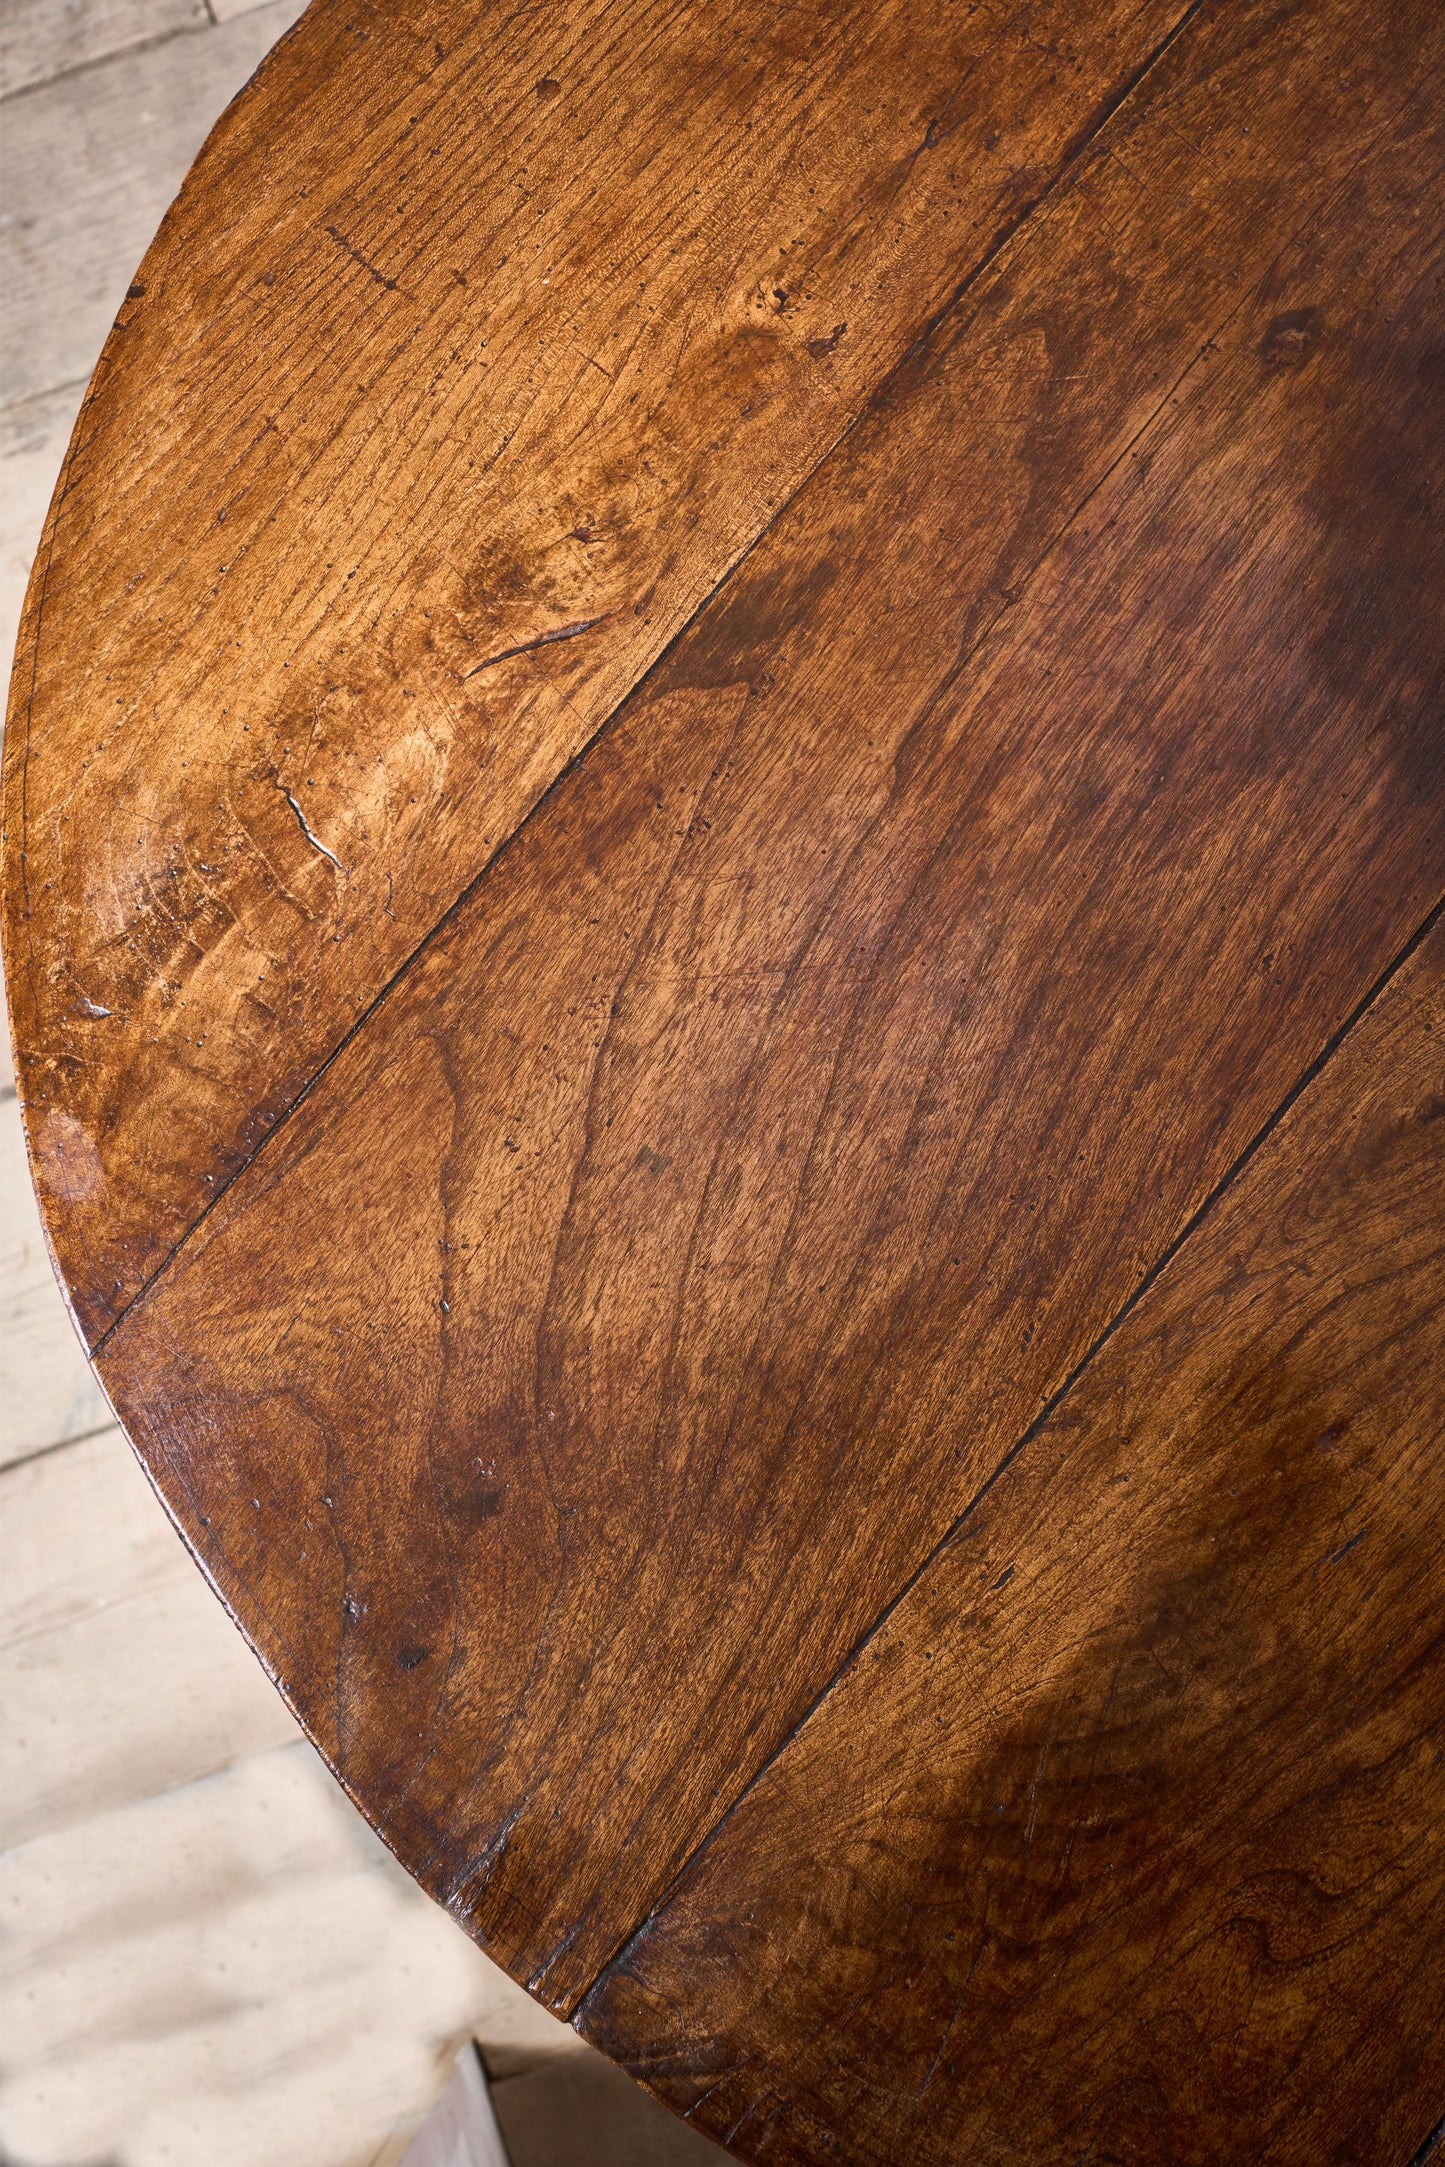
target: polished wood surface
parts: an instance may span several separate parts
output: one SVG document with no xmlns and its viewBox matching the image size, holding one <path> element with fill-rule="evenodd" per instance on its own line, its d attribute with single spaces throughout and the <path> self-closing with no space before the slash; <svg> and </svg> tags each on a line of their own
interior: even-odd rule
<svg viewBox="0 0 1445 2167">
<path fill-rule="evenodd" d="M 818 2130 L 846 2131 L 845 2156 L 872 2161 L 1407 2161 L 1440 2110 L 1445 1838 L 1439 1807 L 1442 1526 L 1438 1448 L 1445 1422 L 1445 1253 L 1439 1195 L 1445 936 L 1440 930 L 1403 970 L 1037 1434 L 979 1499 L 800 1732 L 782 1748 L 583 2006 L 584 2025 L 703 2127 L 766 2163 L 826 2154 Z"/>
<path fill-rule="evenodd" d="M 1437 904 L 1442 886 L 1442 28 L 1426 5 L 817 11 L 743 5 L 436 19 L 316 3 L 213 137 L 146 265 L 91 389 L 33 584 L 7 742 L 7 956 L 32 1153 L 56 1258 L 110 1396 L 197 1556 L 339 1775 L 418 1878 L 510 1969 L 711 2134 L 757 2160 L 1355 2158 L 1407 2159 L 1445 2105 L 1428 2047 L 1441 1980 L 1441 1684 L 1430 1595 L 1441 1536 Z"/>
<path fill-rule="evenodd" d="M 1059 177 L 1075 148 L 1179 23 L 1186 0 L 1099 0 L 1080 15 L 1061 0 L 1014 20 L 979 6 L 709 7 L 651 0 L 552 11 L 321 4 L 269 56 L 209 142 L 137 277 L 91 386 L 37 565 L 15 695 L 25 833 L 15 1023 L 57 1259 L 90 1336 L 110 1325 L 491 856 L 839 437 L 882 377 Z"/>
</svg>

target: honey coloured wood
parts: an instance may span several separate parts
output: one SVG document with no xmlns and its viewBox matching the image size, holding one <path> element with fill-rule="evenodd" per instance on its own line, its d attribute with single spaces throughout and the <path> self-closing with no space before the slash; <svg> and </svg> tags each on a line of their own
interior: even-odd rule
<svg viewBox="0 0 1445 2167">
<path fill-rule="evenodd" d="M 10 922 L 17 1042 L 52 1241 L 83 1331 L 95 1341 L 535 802 L 856 414 L 879 379 L 1049 185 L 1183 16 L 1186 0 L 1101 0 L 1087 9 L 967 5 L 720 8 L 662 0 L 541 10 L 320 0 L 268 58 L 212 137 L 138 275 L 90 389 L 39 555 L 13 697 L 10 801 L 26 836 Z"/>
<path fill-rule="evenodd" d="M 1218 297 L 1227 324 L 1192 319 L 1123 444 L 1085 441 L 1057 549 L 960 671 L 960 598 L 935 573 L 975 482 L 976 396 L 980 357 L 1023 343 L 998 329 L 1031 251 L 857 432 L 528 826 L 485 883 L 103 1347 L 102 1376 L 151 1460 L 188 1499 L 209 1567 L 327 1751 L 430 1888 L 565 2011 L 682 1860 L 1100 1332 L 1411 934 L 1439 885 L 1438 806 L 1423 792 L 1426 659 L 1414 608 L 1377 627 L 1392 712 L 1363 678 L 1345 701 L 1317 651 L 1351 570 L 1320 556 L 1316 494 L 1348 483 L 1374 436 L 1350 387 L 1378 352 L 1412 453 L 1395 513 L 1409 550 L 1430 425 L 1419 361 L 1434 336 L 1413 217 L 1440 152 L 1406 98 L 1363 159 L 1352 104 L 1318 213 L 1271 265 L 1270 291 Z M 1046 273 L 1097 324 L 1099 202 L 1080 191 L 1039 245 L 1085 247 Z M 1278 365 L 1270 344 L 1327 289 L 1336 330 L 1305 368 Z M 1177 567 L 1166 601 L 1151 590 L 1161 549 Z M 876 621 L 880 579 L 898 620 Z"/>
<path fill-rule="evenodd" d="M 757 2160 L 1219 2159 L 1407 2158 L 1444 2105 L 1427 2048 L 1440 1983 L 1435 1732 L 1445 1708 L 1426 1592 L 1440 1521 L 1435 997 L 1442 838 L 1441 29 L 1434 8 L 1331 1 L 1061 11 L 662 9 L 478 20 L 318 4 L 213 139 L 140 277 L 83 415 L 34 586 L 7 747 L 7 957 L 37 1178 L 58 1260 L 112 1400 L 207 1573 L 345 1783 L 413 1872 L 516 1975 L 719 2139 Z"/>
</svg>

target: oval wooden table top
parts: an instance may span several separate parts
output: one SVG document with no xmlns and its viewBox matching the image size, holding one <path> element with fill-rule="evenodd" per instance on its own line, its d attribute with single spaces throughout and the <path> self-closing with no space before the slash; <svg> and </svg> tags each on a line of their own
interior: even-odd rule
<svg viewBox="0 0 1445 2167">
<path fill-rule="evenodd" d="M 33 578 L 7 736 L 7 962 L 29 1141 L 56 1263 L 107 1390 L 187 1542 L 337 1774 L 419 1881 L 509 1970 L 699 2127 L 754 2162 L 1406 2162 L 1445 2108 L 1445 1671 L 1440 1652 L 1445 1376 L 1442 477 L 1445 472 L 1445 24 L 1435 0 L 829 0 L 569 0 L 551 9 L 315 0 L 213 133 L 132 287 L 85 401 Z"/>
</svg>

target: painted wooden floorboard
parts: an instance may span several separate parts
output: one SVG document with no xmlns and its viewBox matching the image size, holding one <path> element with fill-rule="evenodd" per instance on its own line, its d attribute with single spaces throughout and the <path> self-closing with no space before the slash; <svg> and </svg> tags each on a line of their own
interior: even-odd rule
<svg viewBox="0 0 1445 2167">
<path fill-rule="evenodd" d="M 10 0 L 0 19 L 0 95 L 8 96 L 134 48 L 157 43 L 177 33 L 202 31 L 253 11 L 268 0 Z"/>
<path fill-rule="evenodd" d="M 179 31 L 205 29 L 215 20 L 204 0 L 10 0 L 0 20 L 0 92 L 7 96 L 139 45 L 153 42 Z"/>
<path fill-rule="evenodd" d="M 40 1837 L 7 1853 L 0 1888 L 11 1943 L 3 1987 L 10 2073 L 5 2090 L 6 2157 L 27 2163 L 200 2162 L 246 2167 L 284 2159 L 298 2167 L 360 2167 L 376 2157 L 379 2140 L 404 2136 L 430 2101 L 459 2041 L 476 2027 L 501 2037 L 513 2058 L 531 2066 L 550 2022 L 494 1972 L 441 1913 L 423 1902 L 346 1804 L 308 1747 L 297 1742 L 246 1758 L 216 1776 Z"/>
<path fill-rule="evenodd" d="M 39 394 L 0 409 L 0 652 L 7 675 L 33 555 L 83 393 L 84 385 L 77 383 Z M 3 1039 L 3 1069 L 6 1082 L 11 1077 L 8 1025 Z"/>
<path fill-rule="evenodd" d="M 277 36 L 301 13 L 301 0 L 270 0 L 270 4 L 213 29 L 114 57 L 98 67 L 61 76 L 10 101 L 6 115 L 7 175 L 3 270 L 7 305 L 0 340 L 0 379 L 7 404 L 87 378 L 141 256 L 216 115 L 254 70 Z"/>
</svg>

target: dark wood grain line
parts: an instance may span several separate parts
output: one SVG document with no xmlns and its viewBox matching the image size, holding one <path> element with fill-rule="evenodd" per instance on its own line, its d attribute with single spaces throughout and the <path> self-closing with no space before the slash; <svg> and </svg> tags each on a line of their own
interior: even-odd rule
<svg viewBox="0 0 1445 2167">
<path fill-rule="evenodd" d="M 46 849 L 42 979 L 22 971 L 13 1006 L 54 1246 L 92 1340 L 106 1327 L 506 834 L 835 439 L 971 261 L 1035 197 L 1081 127 L 1186 11 L 1185 0 L 1096 0 L 1089 10 L 1003 8 L 792 11 L 740 0 L 725 21 L 687 0 L 639 0 L 487 25 L 424 0 L 404 20 L 321 0 L 213 136 L 162 232 L 100 365 L 113 393 L 81 531 L 62 536 L 39 662 L 45 790 L 29 793 L 32 850 Z M 251 764 L 260 740 L 286 756 L 287 780 L 352 876 L 333 892 L 266 803 Z M 117 938 L 98 939 L 84 901 L 103 861 L 121 900 Z M 72 1020 L 90 982 L 115 1017 L 102 1044 Z M 107 1201 L 73 1193 L 70 1147 L 98 1157 Z M 539 58 L 566 62 L 563 96 L 539 108 L 532 93 Z M 540 634 L 609 612 L 595 640 L 555 647 Z M 562 293 L 530 268 L 534 242 L 559 250 Z M 466 687 L 469 664 L 515 650 L 506 665 Z M 338 255 L 331 223 L 384 281 Z M 618 149 L 616 82 L 636 127 Z M 77 701 L 70 614 L 85 622 Z M 700 488 L 706 517 L 677 513 Z M 157 777 L 175 784 L 158 818 Z"/>
<path fill-rule="evenodd" d="M 867 403 L 838 439 L 840 445 L 870 413 L 885 405 L 895 386 L 917 363 L 974 287 L 980 284 L 1004 250 L 1023 227 L 1074 174 L 1091 146 L 1178 40 L 1206 9 L 1216 13 L 1226 0 L 1190 0 L 1185 10 L 1112 97 L 1102 102 L 1088 122 L 1066 146 L 1059 167 L 1044 188 L 1025 202 L 1015 217 L 1002 224 L 980 258 L 920 330 L 914 340 L 880 382 Z M 742 557 L 717 586 L 724 587 L 745 562 Z M 817 472 L 835 454 L 836 444 L 811 472 Z M 780 504 L 771 527 L 788 507 Z M 752 548 L 765 538 L 762 530 Z M 798 487 L 805 486 L 811 474 Z"/>
<path fill-rule="evenodd" d="M 92 1359 L 98 1357 L 135 1308 L 154 1290 L 181 1252 L 206 1223 L 237 1181 L 251 1168 L 309 1098 L 330 1071 L 426 953 L 431 950 L 465 908 L 485 880 L 501 866 L 526 831 L 560 793 L 564 791 L 596 742 L 594 737 L 560 771 L 526 816 L 501 842 L 480 871 L 418 943 L 341 1038 L 324 1061 L 224 1182 L 218 1183 L 206 1205 L 89 1349 Z"/>
<path fill-rule="evenodd" d="M 918 366 L 918 359 L 1019 232 L 1078 170 L 1090 147 L 1197 17 L 1220 0 L 1190 0 L 1190 5 L 1111 99 L 1103 103 L 1084 130 L 1072 141 L 1047 185 L 998 230 L 978 260 L 883 378 L 858 413 L 776 507 L 773 514 L 686 619 L 635 687 L 621 695 L 603 720 L 404 959 L 259 1139 L 215 1187 L 208 1201 L 89 1347 L 97 1356 L 133 1307 L 153 1288 L 237 1179 L 257 1160 L 360 1031 L 365 1028 L 422 957 L 470 901 L 524 830 L 531 826 L 608 731 L 623 708 L 661 674 L 700 617 L 740 575 L 750 559 L 816 475 L 822 474 L 860 424 L 886 407 L 899 380 Z M 494 656 L 476 667 L 480 671 L 541 645 L 567 639 L 603 620 L 595 617 Z M 1070 514 L 1072 520 L 1119 464 L 1117 459 L 1094 482 Z M 32 641 L 32 675 L 38 663 L 38 641 Z M 1070 524 L 1065 522 L 1049 545 L 1051 549 Z"/>
<path fill-rule="evenodd" d="M 827 2160 L 948 2167 L 955 2161 L 1273 2162 L 1275 2167 L 1430 2158 L 1442 2091 L 1438 2047 L 1445 1867 L 1440 1840 L 1442 1637 L 1434 1589 L 1445 1539 L 1440 1246 L 1442 958 L 1438 931 L 1394 978 L 1310 1095 L 1051 1428 L 1051 1447 L 1023 1460 L 648 1936 L 582 2013 L 581 2025 L 687 2118 L 766 2167 Z"/>
<path fill-rule="evenodd" d="M 852 1645 L 831 1676 L 768 1753 L 713 1826 L 678 1869 L 664 1891 L 578 1996 L 579 2009 L 613 1971 L 624 1967 L 630 1951 L 669 1906 L 683 1881 L 780 1757 L 796 1739 L 943 1552 L 947 1550 L 999 1480 L 1041 1432 L 1123 1324 L 1228 1193 L 1311 1085 L 1318 1079 L 1399 972 L 1409 962 L 1445 914 L 1445 896 L 1440 899 L 1250 1139 L 1172 1241 L 1163 1250 L 1025 1430 L 1003 1454 L 950 1525 Z"/>
<path fill-rule="evenodd" d="M 1018 244 L 706 612 L 373 1023 L 103 1352 L 107 1387 L 212 1569 L 354 1795 L 452 1915 L 564 2014 L 1094 1342 L 1432 908 L 1442 887 L 1425 510 L 1439 241 L 1426 214 L 1439 159 L 1415 12 L 1383 23 L 1334 0 L 1303 14 L 1251 3 L 1214 14 Z M 538 676 L 569 687 L 592 639 L 530 655 Z M 707 1855 L 732 1859 L 759 1794 Z"/>
</svg>

